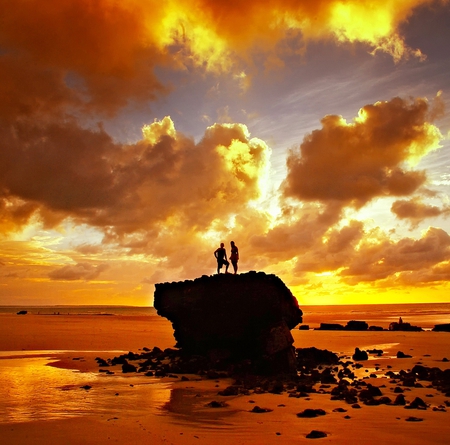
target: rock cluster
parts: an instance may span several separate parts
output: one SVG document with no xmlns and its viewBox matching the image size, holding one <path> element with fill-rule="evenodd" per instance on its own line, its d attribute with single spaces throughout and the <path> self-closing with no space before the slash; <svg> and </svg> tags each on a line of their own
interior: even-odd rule
<svg viewBox="0 0 450 445">
<path fill-rule="evenodd" d="M 358 320 L 349 320 L 345 326 L 341 324 L 335 323 L 321 323 L 318 330 L 333 330 L 333 331 L 337 330 L 358 331 L 377 330 L 381 330 L 383 329 L 376 326 L 369 326 L 367 322 Z"/>
<path fill-rule="evenodd" d="M 410 323 L 404 322 L 391 322 L 389 326 L 389 330 L 392 331 L 414 331 L 418 332 L 419 331 L 423 331 L 422 327 L 411 325 Z"/>
<path fill-rule="evenodd" d="M 155 285 L 154 304 L 158 314 L 170 320 L 174 329 L 174 336 L 177 342 L 176 346 L 186 354 L 204 356 L 211 360 L 229 361 L 235 363 L 250 360 L 256 372 L 263 374 L 296 373 L 296 361 L 293 340 L 290 330 L 302 322 L 302 312 L 295 298 L 279 277 L 261 272 L 250 272 L 238 275 L 224 274 L 208 276 L 182 282 L 160 283 Z"/>
</svg>

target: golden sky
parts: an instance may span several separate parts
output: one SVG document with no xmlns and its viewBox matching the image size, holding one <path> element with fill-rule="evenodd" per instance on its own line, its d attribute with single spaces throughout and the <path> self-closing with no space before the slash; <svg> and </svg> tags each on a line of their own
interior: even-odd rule
<svg viewBox="0 0 450 445">
<path fill-rule="evenodd" d="M 450 86 L 450 6 L 447 0 L 269 0 L 263 3 L 249 0 L 121 0 L 4 0 L 0 6 L 0 305 L 79 304 L 151 305 L 155 282 L 191 279 L 216 272 L 213 252 L 221 242 L 235 241 L 240 251 L 240 271 L 259 270 L 279 275 L 303 304 L 383 303 L 449 301 L 450 255 L 449 193 L 450 175 L 450 120 L 446 111 Z"/>
</svg>

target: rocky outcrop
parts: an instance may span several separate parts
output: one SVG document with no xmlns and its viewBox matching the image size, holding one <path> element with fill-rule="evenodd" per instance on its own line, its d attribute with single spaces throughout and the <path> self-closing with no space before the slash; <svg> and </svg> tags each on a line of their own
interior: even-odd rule
<svg viewBox="0 0 450 445">
<path fill-rule="evenodd" d="M 367 323 L 368 322 L 356 320 L 350 320 L 345 327 L 346 330 L 353 331 L 364 331 L 368 330 L 369 327 Z"/>
<path fill-rule="evenodd" d="M 423 331 L 422 327 L 411 325 L 410 323 L 404 322 L 391 322 L 389 326 L 389 330 L 392 331 Z"/>
<path fill-rule="evenodd" d="M 210 359 L 234 361 L 250 360 L 256 372 L 267 373 L 296 373 L 296 360 L 293 339 L 290 330 L 302 322 L 302 312 L 295 298 L 279 277 L 261 272 L 250 272 L 238 275 L 224 274 L 206 276 L 190 281 L 155 284 L 154 305 L 158 314 L 170 320 L 174 329 L 174 336 L 177 342 L 176 346 L 186 353 L 206 356 Z"/>
<path fill-rule="evenodd" d="M 432 331 L 439 332 L 450 332 L 450 323 L 445 323 L 447 324 L 441 324 L 435 325 Z"/>
</svg>

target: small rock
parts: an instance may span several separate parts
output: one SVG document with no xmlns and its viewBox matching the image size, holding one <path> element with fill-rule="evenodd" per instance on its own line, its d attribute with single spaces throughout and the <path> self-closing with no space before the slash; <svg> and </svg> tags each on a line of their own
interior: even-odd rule
<svg viewBox="0 0 450 445">
<path fill-rule="evenodd" d="M 411 422 L 416 422 L 423 421 L 423 418 L 413 417 L 415 416 L 411 416 L 407 418 L 404 420 Z"/>
<path fill-rule="evenodd" d="M 402 352 L 403 351 L 398 351 L 397 354 L 397 358 L 410 358 L 413 356 L 409 355 L 408 355 Z"/>
<path fill-rule="evenodd" d="M 299 413 L 297 413 L 297 417 L 304 418 L 312 418 L 324 415 L 327 413 L 322 409 L 314 409 L 308 408 L 303 411 Z"/>
<path fill-rule="evenodd" d="M 312 439 L 321 438 L 327 437 L 327 434 L 325 432 L 316 430 L 312 430 L 309 434 L 306 435 L 306 438 Z"/>
<path fill-rule="evenodd" d="M 272 409 L 259 407 L 260 406 L 256 406 L 249 412 L 258 413 L 265 413 L 273 411 Z"/>
<path fill-rule="evenodd" d="M 206 407 L 215 408 L 220 408 L 227 407 L 228 405 L 227 403 L 220 401 L 216 401 L 214 400 L 205 405 Z"/>
<path fill-rule="evenodd" d="M 352 357 L 354 361 L 361 361 L 368 360 L 368 356 L 367 352 L 358 348 L 355 348 L 355 352 Z"/>
</svg>

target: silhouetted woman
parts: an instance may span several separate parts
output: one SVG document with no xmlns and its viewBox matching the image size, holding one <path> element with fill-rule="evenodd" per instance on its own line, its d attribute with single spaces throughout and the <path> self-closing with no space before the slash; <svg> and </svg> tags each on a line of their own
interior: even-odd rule
<svg viewBox="0 0 450 445">
<path fill-rule="evenodd" d="M 236 275 L 238 268 L 239 253 L 238 248 L 233 241 L 230 242 L 231 246 L 231 249 L 230 260 L 233 266 L 234 272 Z"/>
</svg>

